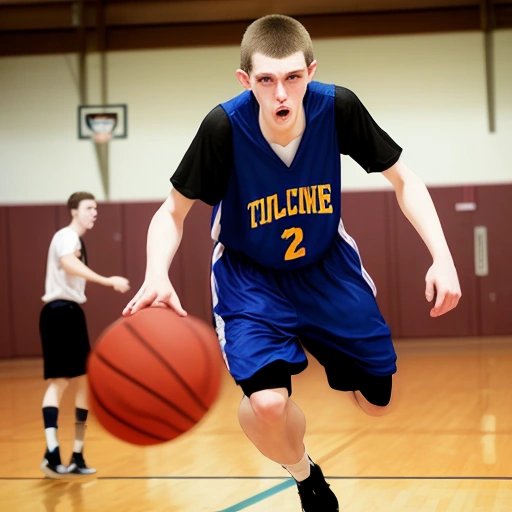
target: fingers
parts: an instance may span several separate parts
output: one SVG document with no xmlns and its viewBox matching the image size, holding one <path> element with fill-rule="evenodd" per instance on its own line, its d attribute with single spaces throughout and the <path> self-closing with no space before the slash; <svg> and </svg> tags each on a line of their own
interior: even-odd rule
<svg viewBox="0 0 512 512">
<path fill-rule="evenodd" d="M 460 291 L 442 290 L 437 292 L 437 294 L 434 306 L 430 311 L 430 317 L 438 317 L 448 312 L 453 309 L 457 306 L 461 296 Z"/>
<path fill-rule="evenodd" d="M 111 276 L 110 279 L 111 284 L 114 290 L 120 293 L 124 293 L 128 291 L 130 289 L 130 285 L 129 280 L 123 277 L 117 276 Z"/>
<path fill-rule="evenodd" d="M 425 296 L 427 301 L 430 302 L 434 299 L 435 295 L 435 291 L 434 284 L 432 281 L 427 281 L 426 283 Z"/>
<path fill-rule="evenodd" d="M 434 264 L 427 273 L 426 278 L 425 297 L 428 302 L 435 301 L 430 311 L 430 317 L 438 317 L 452 310 L 457 306 L 461 296 L 461 290 L 455 267 L 451 265 L 446 266 Z"/>
<path fill-rule="evenodd" d="M 168 308 L 172 310 L 177 314 L 182 317 L 184 317 L 188 314 L 181 304 L 179 298 L 175 292 L 168 299 L 162 300 L 158 298 L 153 301 L 150 305 L 152 307 L 164 307 Z"/>
<path fill-rule="evenodd" d="M 127 305 L 122 311 L 122 316 L 130 316 L 132 313 L 132 307 L 129 305 Z"/>
<path fill-rule="evenodd" d="M 168 294 L 162 297 L 155 292 L 151 293 L 145 292 L 142 288 L 125 307 L 122 312 L 122 316 L 130 316 L 147 307 L 165 307 L 173 310 L 180 316 L 184 317 L 187 316 L 187 312 L 182 306 L 176 293 Z"/>
<path fill-rule="evenodd" d="M 435 301 L 434 305 L 431 309 L 430 312 L 430 316 L 432 317 L 436 317 L 448 311 L 445 304 L 446 294 L 443 292 L 439 292 L 435 297 Z"/>
<path fill-rule="evenodd" d="M 121 293 L 125 293 L 130 290 L 130 284 L 128 280 L 127 279 L 123 279 L 123 281 L 121 285 L 120 290 Z"/>
<path fill-rule="evenodd" d="M 120 293 L 126 293 L 130 288 L 129 284 L 122 284 L 114 287 L 115 291 L 119 292 Z"/>
<path fill-rule="evenodd" d="M 123 310 L 122 313 L 123 316 L 129 316 L 144 308 L 149 306 L 154 301 L 156 297 L 156 293 L 152 294 L 146 294 L 144 288 L 141 288 Z"/>
<path fill-rule="evenodd" d="M 187 312 L 183 308 L 177 295 L 178 294 L 175 294 L 171 297 L 170 302 L 170 306 L 179 316 L 183 317 L 187 316 Z"/>
<path fill-rule="evenodd" d="M 132 300 L 131 302 L 127 304 L 125 308 L 123 309 L 122 314 L 124 316 L 130 316 L 143 309 L 151 304 L 151 301 L 142 299 L 138 299 L 140 300 L 134 301 Z"/>
</svg>

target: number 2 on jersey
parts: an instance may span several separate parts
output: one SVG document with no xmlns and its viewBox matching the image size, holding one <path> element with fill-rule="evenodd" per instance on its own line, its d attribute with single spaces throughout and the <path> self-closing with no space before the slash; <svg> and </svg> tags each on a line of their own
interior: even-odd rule
<svg viewBox="0 0 512 512">
<path fill-rule="evenodd" d="M 285 254 L 284 259 L 287 261 L 303 257 L 306 255 L 306 251 L 305 247 L 298 247 L 303 240 L 303 230 L 297 227 L 293 227 L 287 229 L 282 232 L 281 238 L 287 240 L 292 238 L 289 246 Z"/>
</svg>

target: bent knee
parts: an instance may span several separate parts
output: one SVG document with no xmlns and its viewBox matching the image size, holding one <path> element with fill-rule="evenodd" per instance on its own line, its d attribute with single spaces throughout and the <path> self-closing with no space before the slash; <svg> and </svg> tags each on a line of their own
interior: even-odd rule
<svg viewBox="0 0 512 512">
<path fill-rule="evenodd" d="M 371 416 L 379 417 L 388 414 L 391 410 L 391 396 L 385 403 L 377 404 L 368 401 L 360 391 L 355 391 L 354 394 L 355 399 L 358 405 L 362 411 Z"/>
<path fill-rule="evenodd" d="M 261 419 L 267 422 L 275 422 L 280 420 L 284 417 L 288 400 L 288 393 L 286 389 L 276 389 L 264 390 L 253 393 L 249 399 L 254 413 Z"/>
</svg>

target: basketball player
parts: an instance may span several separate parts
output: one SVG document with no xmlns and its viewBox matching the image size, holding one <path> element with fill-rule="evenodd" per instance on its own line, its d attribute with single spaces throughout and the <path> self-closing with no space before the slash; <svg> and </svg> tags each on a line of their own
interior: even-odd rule
<svg viewBox="0 0 512 512">
<path fill-rule="evenodd" d="M 90 348 L 85 317 L 80 305 L 86 301 L 85 290 L 86 280 L 111 287 L 116 291 L 123 293 L 129 290 L 129 283 L 126 278 L 118 276 L 105 277 L 96 273 L 87 266 L 87 256 L 81 236 L 94 227 L 97 216 L 97 206 L 94 196 L 87 192 L 76 192 L 70 196 L 67 203 L 71 216 L 71 223 L 54 234 L 49 248 L 46 272 L 45 293 L 42 299 L 45 303 L 40 316 L 40 329 L 44 366 L 44 377 L 49 383 L 43 398 L 42 408 L 47 449 L 40 467 L 47 477 L 62 478 L 69 474 L 88 475 L 97 472 L 94 468 L 87 467 L 83 455 L 85 429 L 88 412 L 86 377 L 86 361 Z M 72 379 L 76 382 L 75 411 L 75 439 L 70 464 L 66 466 L 62 464 L 57 434 L 59 407 L 63 393 Z"/>
<path fill-rule="evenodd" d="M 348 154 L 368 172 L 379 172 L 393 185 L 400 206 L 429 249 L 433 262 L 426 275 L 426 300 L 434 301 L 429 315 L 437 317 L 456 307 L 461 294 L 456 270 L 435 209 L 425 186 L 400 158 L 401 148 L 378 126 L 354 93 L 343 87 L 313 81 L 317 66 L 308 32 L 299 22 L 286 16 L 272 15 L 258 19 L 246 29 L 241 45 L 241 66 L 235 74 L 246 91 L 210 111 L 173 176 L 170 195 L 153 217 L 148 233 L 148 256 L 145 282 L 123 312 L 127 316 L 147 306 L 166 305 L 181 315 L 187 315 L 168 278 L 168 269 L 181 239 L 184 218 L 197 198 L 213 206 L 212 232 L 215 243 L 212 265 L 213 308 L 217 331 L 231 374 L 244 393 L 239 410 L 239 421 L 247 436 L 263 455 L 283 466 L 296 480 L 303 512 L 338 512 L 338 502 L 318 466 L 310 459 L 304 444 L 306 425 L 304 415 L 292 398 L 291 376 L 304 370 L 307 364 L 304 347 L 323 365 L 331 388 L 350 393 L 362 410 L 371 415 L 382 415 L 390 406 L 396 358 L 390 332 L 376 304 L 374 284 L 362 266 L 355 242 L 346 232 L 340 218 L 340 154 Z"/>
</svg>

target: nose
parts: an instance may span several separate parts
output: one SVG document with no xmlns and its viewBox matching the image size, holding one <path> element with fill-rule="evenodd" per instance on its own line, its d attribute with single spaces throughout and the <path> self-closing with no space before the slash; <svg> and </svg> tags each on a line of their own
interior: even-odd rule
<svg viewBox="0 0 512 512">
<path fill-rule="evenodd" d="M 287 99 L 287 95 L 285 87 L 283 82 L 282 81 L 278 81 L 276 87 L 275 95 L 278 102 L 283 102 Z"/>
</svg>

